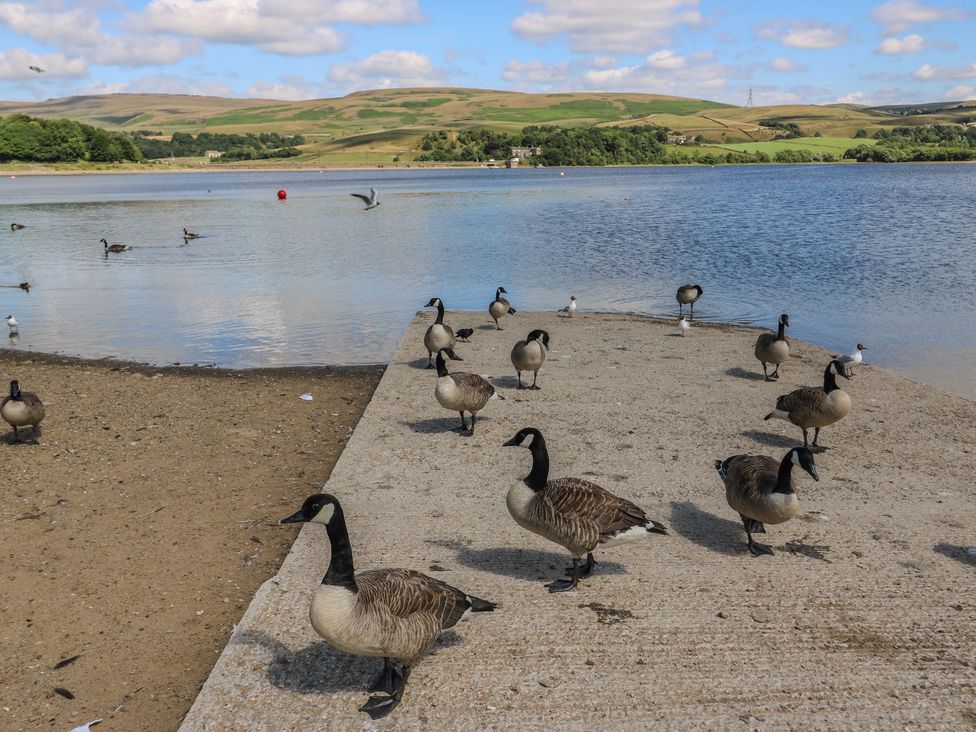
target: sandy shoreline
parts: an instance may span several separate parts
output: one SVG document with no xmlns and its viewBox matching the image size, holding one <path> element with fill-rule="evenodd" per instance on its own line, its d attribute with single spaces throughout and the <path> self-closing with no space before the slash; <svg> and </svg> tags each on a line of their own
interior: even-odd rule
<svg viewBox="0 0 976 732">
<path fill-rule="evenodd" d="M 0 621 L 0 729 L 67 729 L 100 717 L 106 720 L 97 730 L 173 729 L 178 725 L 256 588 L 275 572 L 292 539 L 275 525 L 280 513 L 328 476 L 376 385 L 383 367 L 261 369 L 237 371 L 197 367 L 162 368 L 109 360 L 96 361 L 0 349 L 2 383 L 16 377 L 45 400 L 47 410 L 38 445 L 12 444 L 7 424 L 0 425 L 0 462 L 6 478 L 0 504 L 0 554 L 3 558 Z M 80 658 L 55 671 L 56 663 L 80 654 Z M 62 698 L 53 688 L 67 689 L 75 699 Z M 297 398 L 306 391 L 314 394 L 311 403 Z"/>
</svg>

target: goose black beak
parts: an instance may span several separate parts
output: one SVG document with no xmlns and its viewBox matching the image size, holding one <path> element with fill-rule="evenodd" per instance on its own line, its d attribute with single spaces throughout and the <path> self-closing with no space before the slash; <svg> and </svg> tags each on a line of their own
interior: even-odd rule
<svg viewBox="0 0 976 732">
<path fill-rule="evenodd" d="M 505 442 L 502 446 L 521 446 L 521 440 L 516 436 Z"/>
<path fill-rule="evenodd" d="M 306 522 L 302 511 L 300 509 L 299 511 L 287 517 L 280 520 L 279 524 L 299 523 Z"/>
<path fill-rule="evenodd" d="M 816 467 L 811 466 L 808 471 L 811 476 L 815 481 L 819 482 L 820 478 Z"/>
</svg>

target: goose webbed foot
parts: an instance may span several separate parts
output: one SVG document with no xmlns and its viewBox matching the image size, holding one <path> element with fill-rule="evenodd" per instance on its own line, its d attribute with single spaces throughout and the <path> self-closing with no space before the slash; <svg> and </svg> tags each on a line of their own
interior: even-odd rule
<svg viewBox="0 0 976 732">
<path fill-rule="evenodd" d="M 597 563 L 592 553 L 588 553 L 586 563 L 579 572 L 579 579 L 587 579 L 592 575 L 594 567 Z M 566 568 L 565 572 L 567 576 L 572 576 L 575 568 L 571 566 Z"/>
<path fill-rule="evenodd" d="M 461 424 L 460 426 L 452 429 L 451 431 L 458 432 L 463 432 L 467 431 L 468 427 L 465 420 L 463 412 L 460 412 Z"/>
<path fill-rule="evenodd" d="M 410 673 L 410 666 L 401 665 L 389 659 L 384 659 L 384 669 L 380 676 L 374 683 L 374 687 L 378 684 L 388 682 L 389 690 L 389 696 L 371 696 L 359 710 L 366 712 L 374 720 L 387 716 L 401 701 L 405 685 Z M 370 691 L 388 691 L 384 688 L 377 688 L 370 687 Z"/>
<path fill-rule="evenodd" d="M 360 711 L 366 712 L 372 720 L 377 720 L 386 716 L 398 705 L 400 700 L 392 696 L 372 696 L 360 709 Z"/>
<path fill-rule="evenodd" d="M 749 550 L 754 556 L 769 555 L 773 555 L 774 551 L 770 545 L 762 544 L 754 541 L 750 538 L 748 545 Z"/>
<path fill-rule="evenodd" d="M 580 560 L 574 557 L 572 566 L 569 572 L 572 577 L 568 580 L 555 580 L 546 585 L 550 593 L 563 592 L 571 590 L 576 588 L 579 582 L 580 576 Z"/>
<path fill-rule="evenodd" d="M 527 388 L 530 390 L 541 390 L 541 387 L 535 384 L 534 384 L 530 387 Z"/>
</svg>

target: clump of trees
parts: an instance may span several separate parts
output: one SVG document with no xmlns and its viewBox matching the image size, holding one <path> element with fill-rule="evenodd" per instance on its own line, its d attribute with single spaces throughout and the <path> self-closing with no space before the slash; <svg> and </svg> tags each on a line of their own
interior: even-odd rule
<svg viewBox="0 0 976 732">
<path fill-rule="evenodd" d="M 74 162 L 78 161 L 105 162 L 139 161 L 143 156 L 131 138 L 124 134 L 110 132 L 74 121 L 65 119 L 50 120 L 34 118 L 24 115 L 13 115 L 0 118 L 0 162 L 20 161 L 25 162 Z"/>
<path fill-rule="evenodd" d="M 929 162 L 944 161 L 948 162 L 976 160 L 976 128 L 970 128 L 959 125 L 926 125 L 911 127 L 906 126 L 877 131 L 874 138 L 879 141 L 875 146 L 860 145 L 846 151 L 845 158 L 865 162 Z"/>
<path fill-rule="evenodd" d="M 176 132 L 168 140 L 137 133 L 133 136 L 135 143 L 146 159 L 158 159 L 172 157 L 198 157 L 211 150 L 222 152 L 221 160 L 247 160 L 297 156 L 301 153 L 295 147 L 304 144 L 304 137 L 300 135 L 286 136 L 272 132 L 256 134 L 227 134 L 203 132 L 195 136 L 188 133 Z"/>
<path fill-rule="evenodd" d="M 801 138 L 806 136 L 797 124 L 790 122 L 785 122 L 773 119 L 762 119 L 757 123 L 761 126 L 766 127 L 780 131 L 784 133 L 781 137 L 787 139 Z"/>
</svg>

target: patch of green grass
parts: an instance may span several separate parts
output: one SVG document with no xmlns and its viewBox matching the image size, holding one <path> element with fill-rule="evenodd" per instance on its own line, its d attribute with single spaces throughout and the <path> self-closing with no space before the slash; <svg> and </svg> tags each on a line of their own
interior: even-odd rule
<svg viewBox="0 0 976 732">
<path fill-rule="evenodd" d="M 616 102 L 623 106 L 629 115 L 641 117 L 653 114 L 670 114 L 684 116 L 705 110 L 731 106 L 724 104 L 702 100 L 682 99 L 669 100 L 669 99 L 654 100 L 647 102 L 641 102 L 619 98 Z"/>
<path fill-rule="evenodd" d="M 201 124 L 207 127 L 252 124 L 267 124 L 281 121 L 277 115 L 284 107 L 278 105 L 269 107 L 258 107 L 235 110 L 216 117 L 211 117 L 200 120 Z"/>
<path fill-rule="evenodd" d="M 763 152 L 772 155 L 784 150 L 807 150 L 813 152 L 830 153 L 841 156 L 847 150 L 863 144 L 870 145 L 876 144 L 877 140 L 866 138 L 859 139 L 849 138 L 821 137 L 812 137 L 749 143 L 735 143 L 713 144 L 705 147 L 714 150 L 751 153 Z"/>
<path fill-rule="evenodd" d="M 548 107 L 534 108 L 511 108 L 493 107 L 483 109 L 479 116 L 489 120 L 504 121 L 528 124 L 541 124 L 559 120 L 582 119 L 594 119 L 604 121 L 615 120 L 622 116 L 621 111 L 615 108 L 611 102 L 596 100 L 577 100 L 579 101 L 565 102 Z"/>
<path fill-rule="evenodd" d="M 392 111 L 383 109 L 363 108 L 357 111 L 356 116 L 361 119 L 367 119 L 389 117 L 398 117 L 403 116 L 401 112 Z"/>
<path fill-rule="evenodd" d="M 336 108 L 332 106 L 327 106 L 323 107 L 318 107 L 302 110 L 281 119 L 286 120 L 317 121 L 325 120 L 336 116 Z"/>
<path fill-rule="evenodd" d="M 436 98 L 432 99 L 420 100 L 410 101 L 412 100 L 403 101 L 399 106 L 410 109 L 423 109 L 435 107 L 454 101 L 456 99 L 448 98 Z"/>
</svg>

